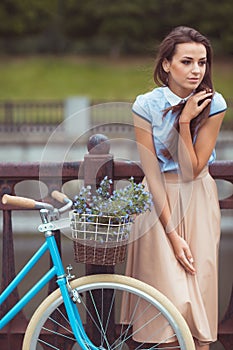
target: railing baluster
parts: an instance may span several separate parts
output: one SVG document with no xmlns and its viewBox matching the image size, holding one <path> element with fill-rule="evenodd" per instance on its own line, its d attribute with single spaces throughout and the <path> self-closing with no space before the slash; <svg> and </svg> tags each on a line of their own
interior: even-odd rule
<svg viewBox="0 0 233 350">
<path fill-rule="evenodd" d="M 12 227 L 12 219 L 11 210 L 4 210 L 3 213 L 3 243 L 2 266 L 2 281 L 1 288 L 3 289 L 12 281 L 15 276 L 15 270 L 14 247 Z M 4 329 L 0 331 L 0 349 L 6 349 L 6 343 L 7 345 L 7 349 L 16 349 L 18 345 L 22 342 L 25 331 L 27 324 L 27 320 L 22 310 L 17 315 Z M 1 318 L 19 299 L 19 295 L 17 287 L 11 294 L 1 307 L 0 314 Z M 11 335 L 14 334 L 14 337 Z"/>
<path fill-rule="evenodd" d="M 105 147 L 108 143 L 107 140 L 102 150 L 95 147 L 102 138 L 96 134 L 89 142 L 88 148 L 89 152 L 85 157 L 84 161 L 57 163 L 51 163 L 43 164 L 43 170 L 41 164 L 37 162 L 31 163 L 1 163 L 0 170 L 0 191 L 1 196 L 5 193 L 14 193 L 14 186 L 18 183 L 24 180 L 39 180 L 43 182 L 48 186 L 49 192 L 55 189 L 60 189 L 63 184 L 71 180 L 80 179 L 84 179 L 85 185 L 90 184 L 94 186 L 96 182 L 96 174 L 97 176 L 97 181 L 107 175 L 115 181 L 127 178 L 133 175 L 137 182 L 142 180 L 144 175 L 139 162 L 122 161 L 114 160 Z M 0 203 L 0 208 L 3 212 L 3 247 L 1 280 L 1 287 L 3 288 L 11 281 L 15 274 L 14 250 L 14 246 L 11 217 L 11 211 L 15 208 L 5 207 Z M 20 344 L 24 333 L 25 325 L 25 318 L 22 312 L 17 318 L 15 318 L 11 325 L 0 332 L 0 349 L 8 350 L 20 348 Z M 228 309 L 224 318 L 219 327 L 219 338 L 226 350 L 233 349 L 233 292 L 232 294 Z M 210 172 L 214 178 L 224 180 L 233 183 L 233 161 L 218 161 L 210 166 Z M 95 272 L 92 267 L 87 267 L 87 273 L 100 273 L 105 272 L 109 273 L 113 272 L 113 268 L 97 267 Z M 233 209 L 233 196 L 220 201 L 221 208 L 229 209 Z M 8 308 L 18 299 L 18 292 L 16 289 L 14 293 L 9 299 L 7 304 L 1 309 L 1 313 Z"/>
</svg>

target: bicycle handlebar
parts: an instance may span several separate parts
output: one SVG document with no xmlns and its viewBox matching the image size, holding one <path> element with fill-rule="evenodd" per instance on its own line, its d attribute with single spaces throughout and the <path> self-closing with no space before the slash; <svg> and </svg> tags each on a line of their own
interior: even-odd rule
<svg viewBox="0 0 233 350">
<path fill-rule="evenodd" d="M 54 209 L 53 205 L 49 204 L 50 203 L 39 202 L 29 198 L 24 197 L 14 196 L 6 194 L 3 195 L 2 199 L 2 203 L 5 205 L 11 205 L 20 207 L 24 209 L 47 209 L 51 211 L 57 210 L 59 213 L 63 213 L 69 210 L 72 206 L 73 202 L 64 194 L 58 191 L 53 191 L 51 195 L 53 198 L 62 203 L 66 205 L 58 209 Z"/>
<path fill-rule="evenodd" d="M 51 193 L 52 198 L 53 198 L 60 202 L 61 203 L 65 204 L 64 206 L 58 209 L 59 213 L 61 214 L 67 211 L 71 208 L 73 204 L 72 200 L 68 198 L 65 194 L 56 190 Z"/>
<path fill-rule="evenodd" d="M 51 194 L 52 198 L 57 200 L 57 201 L 61 203 L 65 203 L 65 204 L 69 202 L 70 200 L 65 194 L 56 190 L 54 190 Z"/>
<path fill-rule="evenodd" d="M 36 201 L 32 199 L 23 197 L 13 196 L 6 194 L 4 194 L 2 198 L 2 202 L 4 205 L 9 204 L 9 205 L 18 206 L 27 209 L 35 209 L 36 207 Z"/>
</svg>

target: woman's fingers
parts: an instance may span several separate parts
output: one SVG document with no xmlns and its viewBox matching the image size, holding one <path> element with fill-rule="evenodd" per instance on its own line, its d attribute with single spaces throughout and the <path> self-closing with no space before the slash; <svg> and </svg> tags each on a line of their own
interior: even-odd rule
<svg viewBox="0 0 233 350">
<path fill-rule="evenodd" d="M 196 272 L 196 271 L 193 265 L 194 260 L 193 259 L 191 255 L 191 253 L 183 252 L 183 254 L 179 256 L 179 258 L 178 259 L 182 266 L 184 267 L 186 271 L 194 275 Z"/>
<path fill-rule="evenodd" d="M 190 116 L 190 120 L 194 119 L 199 113 L 201 113 L 204 108 L 211 102 L 211 98 L 213 94 L 213 92 L 212 92 L 204 90 L 195 94 L 188 99 L 183 111 L 182 114 L 186 114 Z"/>
<path fill-rule="evenodd" d="M 175 255 L 178 261 L 179 261 L 186 271 L 194 275 L 196 271 L 193 265 L 194 260 L 190 249 L 186 241 L 175 232 L 168 234 L 168 236 L 172 245 Z"/>
<path fill-rule="evenodd" d="M 184 249 L 184 253 L 189 262 L 192 263 L 194 262 L 194 260 L 191 253 L 190 249 L 187 247 L 188 248 Z"/>
</svg>

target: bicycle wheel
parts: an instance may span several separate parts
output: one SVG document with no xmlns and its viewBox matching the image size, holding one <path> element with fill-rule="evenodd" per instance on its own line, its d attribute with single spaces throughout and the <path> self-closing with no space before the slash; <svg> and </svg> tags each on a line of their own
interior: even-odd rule
<svg viewBox="0 0 233 350">
<path fill-rule="evenodd" d="M 126 276 L 105 274 L 103 275 L 94 275 L 82 277 L 71 282 L 71 286 L 77 290 L 81 298 L 81 302 L 76 304 L 86 332 L 95 346 L 102 349 L 114 349 L 118 350 L 131 349 L 172 349 L 193 350 L 195 349 L 192 337 L 188 327 L 182 316 L 170 301 L 163 295 L 155 289 L 148 285 L 142 282 Z M 44 350 L 51 349 L 74 350 L 82 348 L 77 343 L 70 327 L 69 322 L 64 307 L 62 297 L 58 289 L 45 299 L 43 303 L 38 307 L 31 320 L 26 331 L 23 344 L 23 350 Z M 131 311 L 131 316 L 126 325 L 120 320 L 124 318 L 124 308 L 121 308 L 122 298 L 124 298 L 124 305 L 130 305 Z M 140 339 L 143 330 L 144 337 Z"/>
</svg>

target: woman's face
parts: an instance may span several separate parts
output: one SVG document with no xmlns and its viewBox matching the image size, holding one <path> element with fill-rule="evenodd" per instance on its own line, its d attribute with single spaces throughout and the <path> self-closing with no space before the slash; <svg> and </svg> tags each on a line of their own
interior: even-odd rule
<svg viewBox="0 0 233 350">
<path fill-rule="evenodd" d="M 196 42 L 187 43 L 177 44 L 175 52 L 171 61 L 168 61 L 166 58 L 163 62 L 163 68 L 168 74 L 168 85 L 171 90 L 177 95 L 183 98 L 187 97 L 191 92 L 197 88 L 203 79 L 206 70 L 207 56 L 206 49 L 204 45 Z"/>
</svg>

